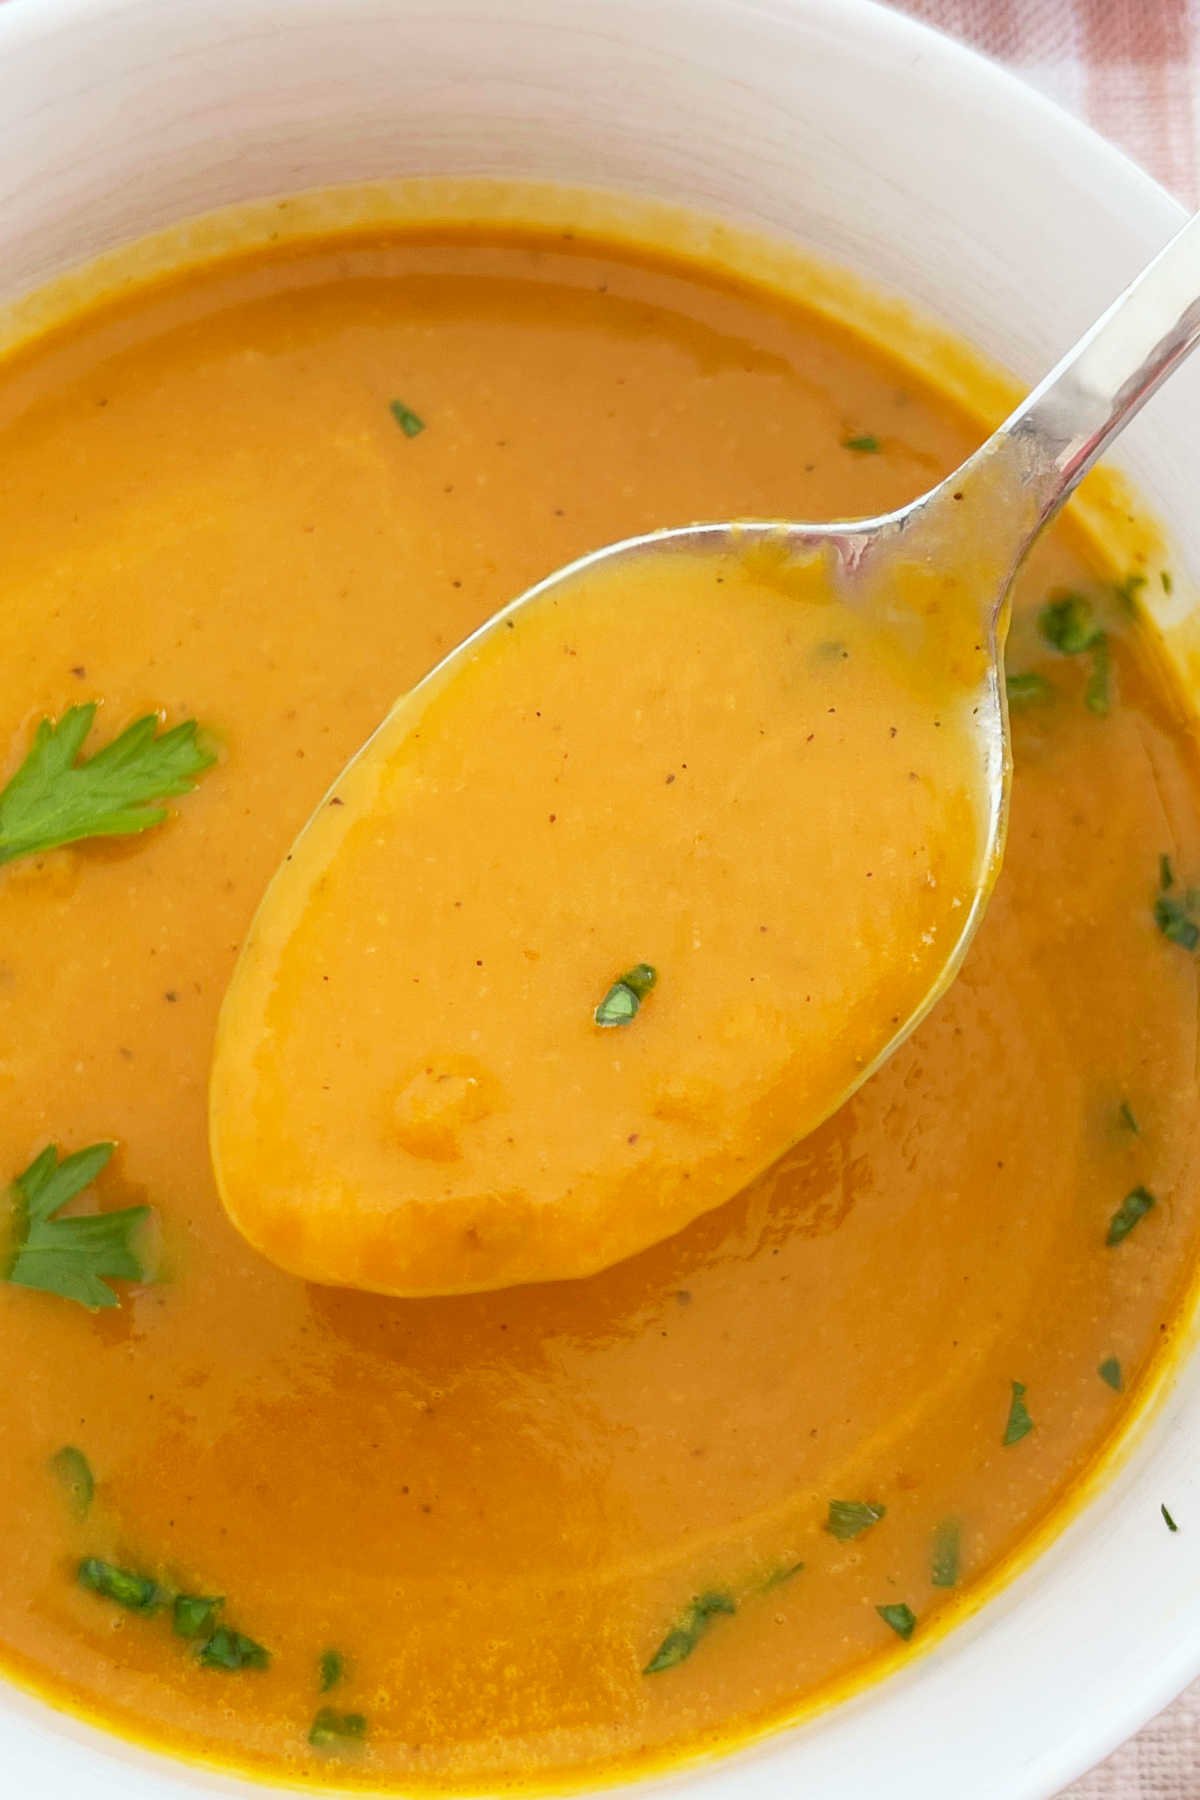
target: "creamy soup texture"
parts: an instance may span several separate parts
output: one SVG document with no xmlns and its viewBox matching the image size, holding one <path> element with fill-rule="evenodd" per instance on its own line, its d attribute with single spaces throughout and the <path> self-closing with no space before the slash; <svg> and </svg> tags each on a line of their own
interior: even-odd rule
<svg viewBox="0 0 1200 1800">
<path fill-rule="evenodd" d="M 834 1110 L 922 1004 L 961 942 L 987 855 L 982 774 L 973 731 L 981 655 L 968 656 L 972 680 L 931 654 L 919 618 L 890 622 L 877 600 L 845 597 L 825 554 L 791 554 L 777 534 L 753 545 L 675 549 L 601 561 L 511 613 L 398 705 L 290 851 L 254 924 L 222 1013 L 213 1081 L 212 1144 L 221 1197 L 251 1242 L 308 1279 L 414 1296 L 592 1274 L 664 1237 L 735 1193 Z M 980 635 L 973 605 L 955 592 L 970 643 Z"/>
<path fill-rule="evenodd" d="M 582 233 L 412 228 L 267 248 L 133 290 L 9 357 L 0 374 L 0 1172 L 13 1183 L 0 1335 L 8 1407 L 0 1485 L 0 1661 L 51 1700 L 172 1751 L 289 1778 L 411 1789 L 581 1782 L 727 1746 L 911 1654 L 1075 1493 L 1156 1365 L 1181 1309 L 1200 1231 L 1195 1139 L 1200 798 L 1189 727 L 1135 628 L 1129 566 L 1110 567 L 1063 521 L 1022 575 L 1008 654 L 1016 771 L 1008 851 L 991 908 L 959 979 L 913 1037 L 848 1103 L 731 1201 L 597 1272 L 517 1263 L 521 1286 L 414 1299 L 312 1284 L 253 1250 L 222 1210 L 209 1155 L 206 1104 L 219 1007 L 264 890 L 299 829 L 391 705 L 472 629 L 550 569 L 610 539 L 699 517 L 840 517 L 898 506 L 963 458 L 981 430 L 884 351 L 781 293 Z M 671 1044 L 681 983 L 701 980 L 700 950 L 655 937 L 658 867 L 631 902 L 580 815 L 505 840 L 515 871 L 421 939 L 453 1031 L 437 1044 L 450 1096 L 403 1066 L 383 1118 L 356 1082 L 355 1047 L 387 1022 L 340 1014 L 334 981 L 310 1009 L 303 1063 L 243 1076 L 337 1093 L 328 1130 L 364 1108 L 348 1182 L 376 1181 L 379 1144 L 435 1183 L 470 1159 L 483 1118 L 460 1031 L 494 937 L 522 933 L 554 969 L 546 987 L 501 992 L 486 1027 L 497 1055 L 506 1005 L 523 1009 L 501 1085 L 551 1151 L 576 1129 L 618 1131 L 619 1076 L 565 1097 L 555 1079 L 556 1009 L 590 1050 L 594 1008 L 643 962 L 657 973 L 604 1057 Z M 725 1033 L 682 1066 L 663 1129 L 693 1134 L 699 1168 L 736 1093 L 736 1034 L 772 1028 L 755 979 L 782 980 L 789 923 L 829 876 L 805 870 L 785 766 L 774 760 L 780 884 L 747 881 L 731 846 L 693 846 L 688 878 L 722 955 L 709 974 Z M 12 795 L 43 721 L 73 718 L 83 759 L 153 712 L 178 729 L 158 785 L 170 817 L 137 833 L 22 850 Z M 104 1278 L 116 1305 L 83 1305 L 51 1231 L 74 1215 L 136 1208 Z M 278 1226 L 297 1136 L 285 1113 L 251 1115 L 238 1141 L 239 1189 Z M 389 874 L 384 856 L 315 920 L 334 974 L 361 959 Z M 578 913 L 569 946 L 540 941 L 558 831 L 595 869 L 597 937 Z M 616 782 L 641 742 L 587 692 L 560 720 Z M 495 724 L 519 814 L 520 772 L 543 740 L 500 703 Z M 764 628 L 739 636 L 746 681 L 775 701 Z M 668 758 L 646 807 L 653 823 L 687 774 Z M 471 1179 L 505 1185 L 504 1144 L 491 1140 Z M 418 821 L 440 859 L 457 853 L 435 807 Z M 712 748 L 697 700 L 695 755 Z M 744 805 L 764 800 L 747 765 Z M 711 629 L 732 629 L 711 592 Z M 830 694 L 847 665 L 829 650 Z"/>
</svg>

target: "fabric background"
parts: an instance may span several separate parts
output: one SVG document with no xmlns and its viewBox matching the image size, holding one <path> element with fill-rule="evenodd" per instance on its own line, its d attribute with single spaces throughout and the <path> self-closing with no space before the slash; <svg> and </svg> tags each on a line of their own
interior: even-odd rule
<svg viewBox="0 0 1200 1800">
<path fill-rule="evenodd" d="M 899 8 L 965 40 L 1006 65 L 1061 104 L 1084 117 L 1190 205 L 1197 205 L 1200 168 L 1200 0 L 893 0 Z"/>
<path fill-rule="evenodd" d="M 1200 188 L 1200 0 L 894 0 L 900 9 L 963 39 L 1003 63 L 1059 103 L 1083 117 L 1121 147 L 1179 197 L 1195 207 Z M 1200 1686 L 1199 1682 L 1108 1761 L 1068 1789 L 1060 1800 L 1200 1800 Z"/>
</svg>

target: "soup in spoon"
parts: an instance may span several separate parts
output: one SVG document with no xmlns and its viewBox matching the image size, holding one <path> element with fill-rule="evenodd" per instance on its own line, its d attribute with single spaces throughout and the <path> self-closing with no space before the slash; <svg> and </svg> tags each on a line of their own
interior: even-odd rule
<svg viewBox="0 0 1200 1800">
<path fill-rule="evenodd" d="M 719 554 L 687 548 L 595 563 L 500 618 L 397 706 L 332 790 L 290 852 L 257 916 L 223 1009 L 212 1086 L 212 1145 L 221 1196 L 244 1235 L 281 1265 L 314 1280 L 401 1294 L 457 1292 L 589 1274 L 665 1236 L 729 1196 L 837 1107 L 916 1012 L 963 940 L 985 847 L 984 798 L 972 728 L 983 654 L 938 657 L 916 621 L 842 599 L 822 553 L 800 561 L 765 541 Z"/>
</svg>

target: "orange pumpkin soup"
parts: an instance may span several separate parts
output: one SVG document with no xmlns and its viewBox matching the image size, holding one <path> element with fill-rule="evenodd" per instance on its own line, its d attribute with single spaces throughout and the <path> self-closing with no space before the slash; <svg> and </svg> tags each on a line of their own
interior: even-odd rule
<svg viewBox="0 0 1200 1800">
<path fill-rule="evenodd" d="M 306 1284 L 252 1250 L 221 1209 L 207 1149 L 206 1092 L 219 1006 L 271 872 L 357 746 L 448 649 L 539 576 L 601 542 L 692 517 L 846 516 L 898 505 L 964 456 L 979 429 L 880 350 L 784 295 L 585 235 L 413 229 L 266 249 L 135 290 L 10 357 L 0 370 L 0 611 L 0 1167 L 11 1182 L 0 1318 L 8 1404 L 0 1493 L 0 1662 L 16 1681 L 162 1748 L 286 1779 L 410 1789 L 581 1782 L 711 1750 L 763 1729 L 920 1647 L 1076 1490 L 1154 1368 L 1200 1238 L 1195 1132 L 1200 795 L 1190 739 L 1109 570 L 1061 523 L 1022 577 L 1009 656 L 1016 771 L 1008 860 L 961 977 L 913 1037 L 843 1108 L 729 1203 L 589 1277 L 418 1300 Z M 594 981 L 554 988 L 586 1013 L 624 976 L 638 1016 L 604 1045 L 671 1029 L 672 949 L 656 942 L 653 892 L 596 948 Z M 387 1125 L 444 1172 L 475 1072 L 455 1064 L 452 1097 L 398 1096 Z M 289 1139 L 255 1123 L 249 1071 L 243 1182 L 267 1200 L 294 1176 Z M 779 793 L 777 893 L 761 955 L 771 971 L 804 881 Z M 504 1080 L 532 1084 L 553 1144 L 598 1105 L 514 1061 Z M 302 1075 L 358 1096 L 332 996 Z M 737 1060 L 687 1074 L 696 1133 L 729 1101 Z M 694 854 L 696 893 L 719 944 L 723 925 L 719 858 Z M 499 709 L 516 810 L 529 745 Z M 554 1033 L 541 1016 L 517 1040 L 545 1062 Z M 534 885 L 508 929 L 540 930 Z M 348 937 L 377 923 L 347 907 L 336 915 Z M 475 977 L 446 973 L 456 1008 Z M 471 929 L 495 925 L 473 892 Z"/>
<path fill-rule="evenodd" d="M 661 1239 L 732 1195 L 838 1107 L 922 1005 L 959 949 L 987 860 L 983 769 L 973 727 L 982 663 L 975 596 L 953 594 L 975 655 L 940 659 L 904 598 L 905 569 L 886 588 L 901 616 L 842 588 L 824 554 L 790 555 L 775 535 L 721 550 L 674 548 L 600 560 L 510 612 L 396 706 L 290 850 L 252 927 L 223 1009 L 214 1065 L 211 1145 L 222 1199 L 247 1238 L 285 1267 L 312 1280 L 413 1296 L 588 1275 Z"/>
</svg>

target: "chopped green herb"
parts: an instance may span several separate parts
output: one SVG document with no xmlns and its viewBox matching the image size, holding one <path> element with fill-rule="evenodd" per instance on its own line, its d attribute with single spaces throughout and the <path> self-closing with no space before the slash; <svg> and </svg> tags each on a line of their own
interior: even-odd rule
<svg viewBox="0 0 1200 1800">
<path fill-rule="evenodd" d="M 1092 666 L 1085 690 L 1085 704 L 1089 711 L 1098 716 L 1106 716 L 1110 710 L 1111 698 L 1111 672 L 1109 648 L 1107 638 L 1102 634 L 1095 643 L 1092 653 Z"/>
<path fill-rule="evenodd" d="M 160 718 L 154 713 L 138 719 L 88 760 L 78 760 L 97 711 L 95 702 L 72 707 L 56 722 L 44 718 L 38 725 L 30 752 L 0 794 L 0 864 L 86 839 L 137 834 L 160 824 L 169 816 L 163 801 L 190 793 L 200 775 L 216 760 L 213 752 L 198 741 L 196 721 L 190 720 L 159 734 Z"/>
<path fill-rule="evenodd" d="M 1178 1532 L 1180 1528 L 1165 1504 L 1160 1505 L 1161 1514 L 1170 1532 L 1174 1533 Z"/>
<path fill-rule="evenodd" d="M 1026 1388 L 1023 1383 L 1013 1380 L 1011 1384 L 1011 1396 L 1009 1412 L 1002 1440 L 1003 1446 L 1010 1446 L 1020 1441 L 1034 1428 L 1034 1423 L 1024 1403 Z"/>
<path fill-rule="evenodd" d="M 84 1520 L 90 1511 L 95 1489 L 94 1477 L 86 1456 L 76 1446 L 64 1446 L 51 1458 L 50 1467 L 60 1484 L 71 1515 L 78 1520 Z"/>
<path fill-rule="evenodd" d="M 322 1653 L 318 1663 L 320 1690 L 322 1694 L 332 1690 L 342 1678 L 344 1673 L 344 1660 L 340 1652 L 334 1649 L 329 1649 Z"/>
<path fill-rule="evenodd" d="M 1200 941 L 1200 927 L 1193 916 L 1194 910 L 1191 892 L 1182 895 L 1160 892 L 1154 901 L 1153 914 L 1156 925 L 1167 940 L 1190 952 L 1195 950 Z"/>
<path fill-rule="evenodd" d="M 1160 572 L 1160 581 L 1163 593 L 1169 596 L 1173 593 L 1173 578 L 1170 571 L 1164 568 Z"/>
<path fill-rule="evenodd" d="M 1143 1186 L 1139 1185 L 1128 1193 L 1112 1216 L 1106 1237 L 1106 1244 L 1110 1247 L 1118 1245 L 1125 1239 L 1138 1223 L 1156 1205 L 1156 1197 Z"/>
<path fill-rule="evenodd" d="M 688 1658 L 716 1618 L 723 1615 L 732 1615 L 737 1611 L 733 1596 L 723 1591 L 707 1591 L 693 1601 L 676 1626 L 669 1631 L 642 1673 L 648 1675 L 674 1668 Z"/>
<path fill-rule="evenodd" d="M 1118 1117 L 1120 1124 L 1134 1135 L 1140 1135 L 1141 1129 L 1139 1122 L 1128 1101 L 1123 1099 L 1118 1110 Z"/>
<path fill-rule="evenodd" d="M 1091 602 L 1080 593 L 1066 592 L 1051 600 L 1043 606 L 1038 616 L 1038 624 L 1043 639 L 1060 653 L 1072 655 L 1091 649 L 1104 638 L 1103 630 L 1096 622 Z"/>
<path fill-rule="evenodd" d="M 879 439 L 873 434 L 846 435 L 842 440 L 842 446 L 848 450 L 860 454 L 881 454 L 882 447 Z"/>
<path fill-rule="evenodd" d="M 239 1671 L 243 1669 L 264 1669 L 269 1666 L 270 1654 L 265 1648 L 243 1634 L 228 1627 L 219 1627 L 204 1643 L 199 1652 L 199 1662 L 203 1667 L 228 1671 Z"/>
<path fill-rule="evenodd" d="M 154 1612 L 162 1602 L 164 1597 L 157 1583 L 151 1578 L 118 1567 L 101 1559 L 87 1558 L 78 1567 L 78 1579 L 84 1587 L 131 1611 L 147 1614 Z"/>
<path fill-rule="evenodd" d="M 1005 680 L 1007 698 L 1010 706 L 1022 706 L 1049 700 L 1053 695 L 1052 685 L 1044 676 L 1035 672 L 1007 673 Z"/>
<path fill-rule="evenodd" d="M 624 982 L 616 982 L 596 1009 L 594 1016 L 595 1023 L 603 1028 L 622 1026 L 631 1022 L 641 1006 L 637 996 Z"/>
<path fill-rule="evenodd" d="M 657 977 L 656 970 L 646 963 L 640 963 L 631 969 L 620 979 L 633 990 L 640 1000 L 644 998 L 656 984 Z"/>
<path fill-rule="evenodd" d="M 595 1010 L 594 1022 L 601 1027 L 611 1027 L 627 1025 L 636 1017 L 643 999 L 656 984 L 657 972 L 651 965 L 640 962 L 616 980 Z"/>
<path fill-rule="evenodd" d="M 949 1588 L 956 1586 L 959 1578 L 961 1554 L 961 1528 L 958 1520 L 948 1519 L 939 1524 L 934 1533 L 931 1560 L 931 1580 L 934 1587 Z"/>
<path fill-rule="evenodd" d="M 1137 594 L 1146 585 L 1147 577 L 1143 571 L 1133 571 L 1114 587 L 1118 597 L 1130 611 L 1135 611 Z"/>
<path fill-rule="evenodd" d="M 349 1743 L 359 1742 L 366 1736 L 367 1721 L 361 1713 L 339 1713 L 331 1708 L 323 1707 L 317 1713 L 308 1736 L 309 1744 L 320 1749 L 330 1749 Z"/>
<path fill-rule="evenodd" d="M 1114 1356 L 1110 1356 L 1103 1360 L 1098 1367 L 1098 1373 L 1101 1379 L 1116 1392 L 1120 1393 L 1123 1388 L 1123 1379 L 1120 1361 Z"/>
<path fill-rule="evenodd" d="M 841 1542 L 855 1539 L 886 1516 L 886 1507 L 881 1504 L 854 1501 L 832 1500 L 829 1505 L 825 1529 Z"/>
<path fill-rule="evenodd" d="M 58 1218 L 56 1214 L 94 1181 L 113 1155 L 113 1142 L 94 1144 L 59 1161 L 57 1146 L 49 1145 L 12 1184 L 14 1252 L 3 1277 L 11 1283 L 48 1292 L 92 1308 L 117 1306 L 118 1297 L 104 1278 L 142 1281 L 146 1272 L 131 1243 L 151 1210 L 145 1205 L 106 1213 Z"/>
<path fill-rule="evenodd" d="M 1039 630 L 1045 641 L 1062 654 L 1073 655 L 1091 651 L 1092 666 L 1085 690 L 1085 703 L 1089 710 L 1100 716 L 1108 714 L 1111 702 L 1111 666 L 1107 635 L 1096 620 L 1092 604 L 1083 594 L 1068 592 L 1051 599 L 1041 610 L 1038 617 Z"/>
<path fill-rule="evenodd" d="M 88 1558 L 78 1566 L 78 1579 L 83 1586 L 133 1612 L 149 1615 L 170 1604 L 174 1634 L 197 1644 L 198 1660 L 203 1667 L 228 1671 L 268 1668 L 271 1656 L 263 1646 L 232 1628 L 216 1625 L 224 1601 L 222 1597 L 185 1594 L 172 1595 L 152 1578 L 96 1558 Z"/>
<path fill-rule="evenodd" d="M 1160 932 L 1170 941 L 1191 952 L 1200 944 L 1200 926 L 1197 922 L 1196 913 L 1200 898 L 1194 890 L 1189 889 L 1181 893 L 1174 893 L 1175 878 L 1172 860 L 1163 852 L 1159 859 L 1159 891 L 1154 903 L 1153 916 Z"/>
<path fill-rule="evenodd" d="M 891 1629 L 906 1641 L 912 1638 L 917 1620 L 914 1614 L 908 1605 L 903 1602 L 876 1606 L 877 1613 Z"/>
<path fill-rule="evenodd" d="M 400 400 L 394 398 L 390 403 L 390 410 L 394 419 L 406 437 L 412 438 L 420 434 L 425 428 L 425 421 Z"/>
<path fill-rule="evenodd" d="M 188 1640 L 211 1636 L 215 1630 L 219 1613 L 224 1603 L 223 1597 L 209 1597 L 181 1594 L 176 1597 L 173 1604 L 173 1625 L 176 1634 Z"/>
</svg>

